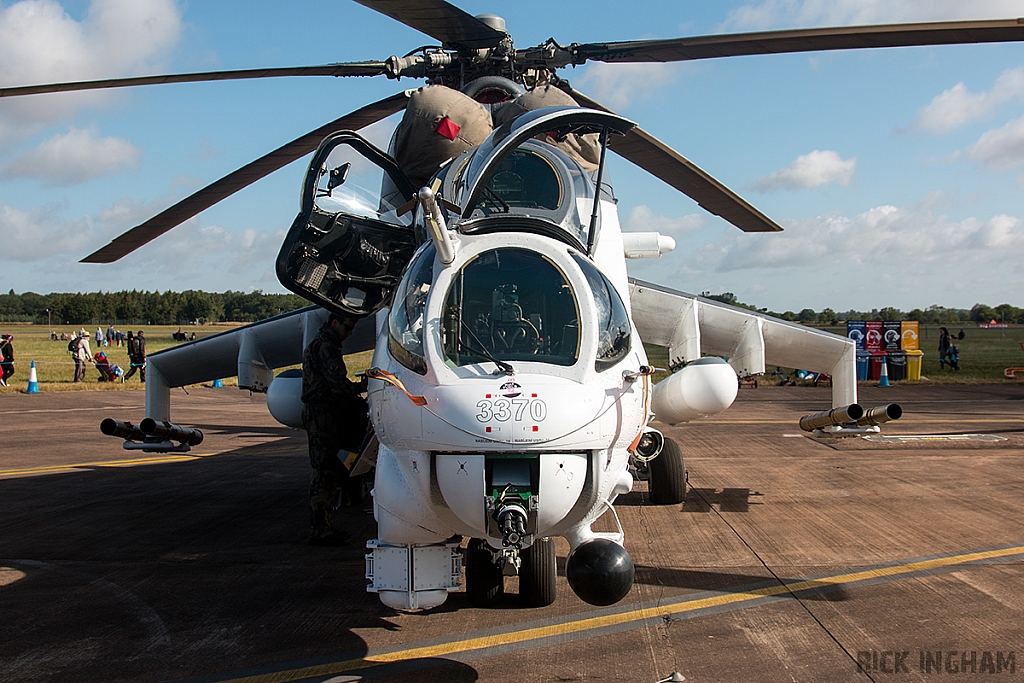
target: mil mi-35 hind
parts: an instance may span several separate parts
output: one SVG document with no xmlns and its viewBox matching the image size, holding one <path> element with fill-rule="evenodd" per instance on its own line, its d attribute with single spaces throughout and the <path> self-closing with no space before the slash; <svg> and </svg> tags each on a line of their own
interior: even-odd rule
<svg viewBox="0 0 1024 683">
<path fill-rule="evenodd" d="M 459 587 L 464 563 L 468 596 L 476 604 L 489 604 L 503 592 L 503 575 L 518 572 L 521 597 L 529 605 L 550 605 L 557 590 L 552 536 L 564 536 L 571 547 L 565 573 L 575 594 L 591 604 L 611 605 L 629 592 L 634 572 L 622 532 L 594 532 L 592 526 L 639 477 L 649 480 L 651 502 L 677 505 L 686 494 L 686 476 L 679 446 L 649 425 L 654 417 L 671 425 L 718 413 L 733 403 L 738 377 L 763 373 L 767 363 L 829 373 L 833 379 L 831 409 L 800 421 L 806 430 L 837 434 L 861 433 L 901 414 L 897 405 L 864 410 L 857 404 L 854 346 L 849 340 L 627 277 L 626 258 L 658 257 L 675 247 L 671 238 L 654 233 L 622 233 L 605 166 L 609 149 L 643 168 L 745 231 L 779 231 L 779 226 L 677 152 L 569 86 L 556 69 L 588 62 L 674 61 L 767 53 L 1024 39 L 1024 26 L 1016 20 L 830 28 L 675 39 L 515 48 L 502 20 L 489 14 L 474 18 L 442 0 L 359 0 L 441 42 L 388 60 L 298 68 L 171 75 L 1 89 L 2 96 L 157 83 L 294 75 L 425 77 L 428 87 L 396 94 L 343 116 L 200 190 L 84 259 L 104 263 L 117 260 L 185 220 L 299 157 L 316 150 L 304 181 L 301 209 L 277 257 L 281 282 L 316 305 L 149 356 L 146 418 L 139 426 L 108 419 L 103 431 L 125 438 L 125 448 L 185 450 L 202 439 L 198 432 L 170 423 L 170 388 L 236 374 L 241 388 L 267 392 L 268 408 L 281 423 L 299 424 L 301 375 L 292 370 L 275 377 L 273 369 L 297 363 L 329 310 L 362 317 L 345 350 L 374 350 L 368 399 L 377 442 L 374 507 L 379 532 L 367 556 L 368 588 L 397 610 L 434 608 Z M 388 151 L 377 149 L 354 131 L 402 110 L 406 112 Z M 653 385 L 644 342 L 668 348 L 672 375 Z"/>
</svg>

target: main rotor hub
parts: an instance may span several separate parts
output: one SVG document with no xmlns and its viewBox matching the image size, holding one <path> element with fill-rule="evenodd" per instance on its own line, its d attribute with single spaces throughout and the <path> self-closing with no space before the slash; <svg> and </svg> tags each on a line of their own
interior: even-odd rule
<svg viewBox="0 0 1024 683">
<path fill-rule="evenodd" d="M 492 14 L 481 14 L 474 17 L 478 20 L 490 27 L 507 35 L 508 33 L 505 20 L 500 16 Z"/>
</svg>

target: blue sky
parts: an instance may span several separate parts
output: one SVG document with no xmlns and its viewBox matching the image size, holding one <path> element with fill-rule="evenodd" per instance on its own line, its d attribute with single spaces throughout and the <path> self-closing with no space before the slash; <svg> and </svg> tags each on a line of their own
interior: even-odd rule
<svg viewBox="0 0 1024 683">
<path fill-rule="evenodd" d="M 624 226 L 633 230 L 659 230 L 676 238 L 677 250 L 657 261 L 630 262 L 631 274 L 690 292 L 734 292 L 740 300 L 776 310 L 949 306 L 1024 304 L 1019 272 L 1024 252 L 1024 43 L 743 57 L 673 65 L 594 65 L 561 71 L 574 86 L 617 110 L 700 165 L 786 228 L 780 235 L 747 235 L 699 209 L 691 200 L 617 158 L 611 170 Z M 136 289 L 282 290 L 272 266 L 284 232 L 294 217 L 305 160 L 291 164 L 113 265 L 77 264 L 78 259 L 187 194 L 330 119 L 418 82 L 324 77 L 149 87 L 101 94 L 43 95 L 0 101 L 0 289 L 38 292 Z M 24 0 L 0 4 L 0 86 L 169 72 L 301 65 L 385 58 L 430 43 L 430 38 L 349 1 Z M 810 26 L 1024 16 L 1024 0 L 923 0 L 894 3 L 869 0 L 770 0 L 663 3 L 634 0 L 624 14 L 622 2 L 555 3 L 463 1 L 457 4 L 470 13 L 502 13 L 519 48 L 553 38 L 564 44 Z M 394 118 L 370 129 L 370 138 L 385 146 Z"/>
</svg>

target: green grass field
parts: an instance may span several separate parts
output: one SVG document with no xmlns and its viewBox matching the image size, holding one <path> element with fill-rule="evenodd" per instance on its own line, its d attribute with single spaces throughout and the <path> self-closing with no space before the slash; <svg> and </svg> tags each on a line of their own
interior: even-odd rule
<svg viewBox="0 0 1024 683">
<path fill-rule="evenodd" d="M 920 345 L 924 355 L 922 365 L 922 381 L 905 380 L 900 384 L 915 384 L 920 383 L 949 384 L 999 383 L 1010 382 L 1004 376 L 1004 370 L 1009 367 L 1024 367 L 1024 351 L 1021 346 L 1024 341 L 1024 326 L 1018 325 L 1003 329 L 982 329 L 964 326 L 965 339 L 954 341 L 960 351 L 960 372 L 955 372 L 947 368 L 941 371 L 938 361 L 938 325 L 922 325 L 920 331 Z M 647 345 L 648 356 L 653 364 L 662 368 L 667 366 L 667 352 L 663 348 Z M 779 384 L 779 379 L 771 374 L 776 366 L 768 366 L 766 375 L 758 380 L 766 384 Z M 846 330 L 845 326 L 822 329 L 845 337 Z M 960 326 L 946 326 L 954 336 L 959 332 Z M 795 379 L 794 368 L 785 368 L 791 379 Z M 660 372 L 654 379 L 659 380 L 663 376 Z"/>
<path fill-rule="evenodd" d="M 1024 326 L 1017 325 L 1006 329 L 981 329 L 965 326 L 965 340 L 954 340 L 960 350 L 960 371 L 940 370 L 937 357 L 938 325 L 921 327 L 921 347 L 925 354 L 922 367 L 922 382 L 950 384 L 1005 382 L 1004 369 L 1010 367 L 1024 367 Z M 87 381 L 80 384 L 73 384 L 74 365 L 68 352 L 66 341 L 50 341 L 47 326 L 27 324 L 5 324 L 0 331 L 14 334 L 15 362 L 16 372 L 9 387 L 0 387 L 0 393 L 23 391 L 27 388 L 30 361 L 35 360 L 40 391 L 103 390 L 142 389 L 137 373 L 127 384 L 98 382 L 99 372 L 90 365 L 86 375 Z M 178 326 L 143 326 L 147 339 L 147 350 L 150 354 L 177 344 L 172 337 Z M 238 324 L 221 324 L 202 326 L 185 326 L 184 330 L 200 338 L 228 330 Z M 370 363 L 372 352 L 351 355 L 347 361 L 350 374 L 365 370 Z M 103 348 L 112 362 L 127 370 L 129 363 L 125 347 Z M 647 346 L 651 362 L 660 367 L 667 366 L 667 353 L 663 348 Z M 778 382 L 770 373 L 775 367 L 769 367 L 767 376 L 760 380 L 766 383 Z M 827 328 L 829 332 L 845 335 L 844 328 Z M 78 329 L 54 327 L 54 331 L 70 333 Z M 224 377 L 225 385 L 236 385 L 237 379 Z M 955 335 L 961 328 L 955 327 L 950 330 Z M 97 350 L 91 340 L 93 353 Z M 787 369 L 792 377 L 792 369 Z"/>
<path fill-rule="evenodd" d="M 0 331 L 14 335 L 15 364 L 16 372 L 8 387 L 0 387 L 0 393 L 23 391 L 27 388 L 30 363 L 35 360 L 40 391 L 111 390 L 135 390 L 144 388 L 137 374 L 126 383 L 98 382 L 99 372 L 89 363 L 85 383 L 73 384 L 74 364 L 67 350 L 67 341 L 51 341 L 46 325 L 5 323 Z M 148 355 L 177 344 L 171 336 L 179 327 L 175 325 L 163 326 L 143 326 L 139 328 L 145 332 Z M 194 332 L 200 338 L 226 331 L 241 324 L 221 324 L 201 326 L 187 326 L 180 328 L 190 334 Z M 102 347 L 110 361 L 126 370 L 130 367 L 126 347 Z M 350 355 L 347 363 L 350 374 L 364 370 L 368 367 L 373 352 Z M 78 329 L 65 326 L 60 328 L 54 327 L 54 331 L 70 334 Z M 237 385 L 237 378 L 224 378 L 224 385 Z M 90 339 L 90 348 L 94 354 L 98 350 L 94 339 Z M 88 332 L 95 333 L 95 326 Z"/>
<path fill-rule="evenodd" d="M 1021 346 L 1024 341 L 1024 326 L 1016 325 L 1001 329 L 983 329 L 964 325 L 965 339 L 952 341 L 960 350 L 960 372 L 954 372 L 948 368 L 940 369 L 938 359 L 939 325 L 922 325 L 920 331 L 920 347 L 924 354 L 922 368 L 922 382 L 953 384 L 970 383 L 1009 382 L 1004 376 L 1004 370 L 1009 367 L 1024 367 L 1024 351 Z M 845 335 L 845 327 L 837 328 L 827 328 L 829 332 Z M 957 334 L 962 326 L 946 325 L 953 336 Z"/>
</svg>

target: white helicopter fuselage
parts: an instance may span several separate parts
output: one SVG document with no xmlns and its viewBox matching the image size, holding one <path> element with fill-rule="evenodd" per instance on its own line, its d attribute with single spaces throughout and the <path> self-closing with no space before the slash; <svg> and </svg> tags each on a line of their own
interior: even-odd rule
<svg viewBox="0 0 1024 683">
<path fill-rule="evenodd" d="M 557 453 L 573 453 L 583 462 L 583 452 L 597 450 L 604 454 L 598 489 L 608 501 L 626 469 L 626 449 L 646 422 L 643 382 L 625 380 L 623 370 L 634 374 L 648 362 L 642 345 L 634 330 L 629 357 L 618 366 L 618 372 L 595 372 L 597 334 L 593 326 L 581 326 L 581 361 L 570 367 L 517 360 L 514 374 L 500 373 L 490 361 L 456 368 L 445 363 L 440 330 L 444 296 L 432 296 L 427 301 L 424 349 L 428 370 L 423 376 L 408 371 L 389 354 L 387 334 L 380 334 L 372 364 L 400 376 L 409 394 L 425 396 L 428 405 L 421 407 L 406 398 L 399 389 L 383 382 L 371 382 L 369 397 L 372 420 L 382 448 L 378 464 L 391 457 L 401 462 L 397 470 L 429 492 L 429 453 L 538 453 L 549 466 L 541 483 L 553 500 L 541 502 L 542 536 L 557 528 L 563 532 L 583 519 L 564 519 L 576 499 L 565 501 L 566 491 L 580 488 L 585 471 Z M 562 242 L 529 233 L 494 233 L 461 237 L 457 260 L 437 274 L 431 292 L 447 292 L 460 268 L 484 251 L 513 246 L 543 254 L 561 270 L 577 292 L 586 292 L 589 285 Z M 452 516 L 443 511 L 432 511 L 428 495 L 421 498 L 425 507 L 410 515 L 400 495 L 386 503 L 380 499 L 384 491 L 402 490 L 388 485 L 374 498 L 383 515 L 393 514 L 416 520 L 416 530 L 392 532 L 387 522 L 381 527 L 381 541 L 436 542 L 456 533 L 478 535 L 487 532 L 482 506 Z M 593 299 L 579 296 L 580 317 L 584 320 L 596 318 Z M 572 480 L 556 486 L 561 467 L 568 468 Z M 429 532 L 422 513 L 437 517 L 437 529 Z M 612 236 L 607 212 L 604 239 Z M 483 455 L 473 455 L 470 462 L 482 461 Z M 614 206 L 607 202 L 606 211 L 614 213 Z M 616 286 L 625 289 L 625 278 Z"/>
<path fill-rule="evenodd" d="M 390 311 L 378 313 L 379 337 L 372 364 L 398 377 L 409 394 L 426 398 L 426 405 L 417 405 L 393 384 L 371 380 L 368 398 L 373 423 L 379 442 L 373 506 L 378 523 L 378 547 L 441 543 L 456 534 L 485 539 L 497 550 L 503 547 L 487 485 L 486 461 L 499 457 L 535 458 L 538 462 L 524 546 L 541 537 L 564 535 L 574 547 L 594 537 L 589 525 L 609 508 L 616 497 L 632 489 L 628 448 L 649 420 L 649 384 L 640 371 L 648 362 L 636 329 L 631 331 L 630 352 L 613 370 L 595 371 L 599 333 L 594 325 L 580 324 L 578 361 L 571 366 L 515 360 L 513 374 L 500 371 L 489 361 L 458 367 L 445 361 L 441 327 L 446 294 L 463 266 L 489 250 L 515 248 L 540 254 L 564 274 L 574 292 L 589 293 L 590 285 L 564 242 L 533 233 L 496 233 L 460 236 L 455 260 L 447 268 L 435 261 L 434 278 L 424 310 L 423 349 L 427 370 L 423 375 L 411 372 L 392 357 L 384 319 Z M 602 269 L 624 302 L 628 302 L 622 243 L 614 203 L 603 201 L 600 253 L 608 265 Z M 380 591 L 385 602 L 401 609 L 426 608 L 423 596 L 393 595 Z M 597 320 L 593 296 L 577 296 L 580 321 Z"/>
</svg>

